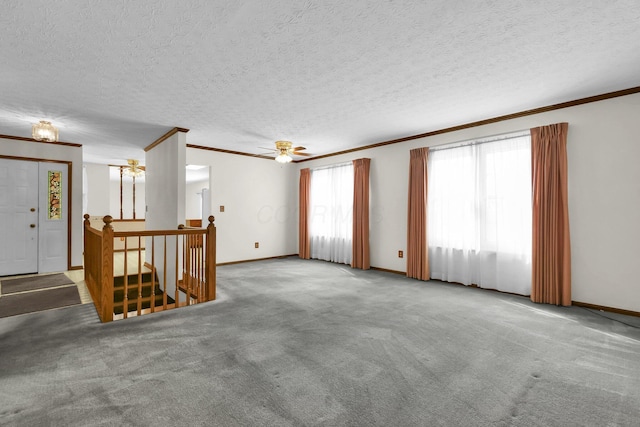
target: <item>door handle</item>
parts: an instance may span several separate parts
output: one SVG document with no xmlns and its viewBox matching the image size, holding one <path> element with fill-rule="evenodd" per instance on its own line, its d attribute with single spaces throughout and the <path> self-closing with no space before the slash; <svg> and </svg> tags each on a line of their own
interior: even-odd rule
<svg viewBox="0 0 640 427">
<path fill-rule="evenodd" d="M 36 226 L 36 224 L 30 224 L 30 228 L 35 228 Z"/>
<path fill-rule="evenodd" d="M 37 210 L 35 208 L 31 208 L 30 210 L 31 212 L 35 212 Z"/>
</svg>

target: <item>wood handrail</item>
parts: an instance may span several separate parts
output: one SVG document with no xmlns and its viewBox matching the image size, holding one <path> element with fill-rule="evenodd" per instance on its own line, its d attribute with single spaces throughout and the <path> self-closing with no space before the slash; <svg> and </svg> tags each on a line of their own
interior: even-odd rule
<svg viewBox="0 0 640 427">
<path fill-rule="evenodd" d="M 173 235 L 201 235 L 206 233 L 206 229 L 186 229 L 168 230 L 151 230 L 129 231 L 120 231 L 114 232 L 114 237 L 139 237 L 137 236 L 146 237 L 154 236 Z"/>
</svg>

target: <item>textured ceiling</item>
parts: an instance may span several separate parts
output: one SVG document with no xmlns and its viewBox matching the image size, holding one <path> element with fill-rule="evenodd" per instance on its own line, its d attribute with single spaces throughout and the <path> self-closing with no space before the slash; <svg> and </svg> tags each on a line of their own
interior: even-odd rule
<svg viewBox="0 0 640 427">
<path fill-rule="evenodd" d="M 452 1 L 276 0 L 265 1 L 205 0 L 86 1 L 78 0 L 3 0 L 0 18 L 0 134 L 30 136 L 30 124 L 47 118 L 60 128 L 60 140 L 83 144 L 86 162 L 121 163 L 128 158 L 144 159 L 143 148 L 175 126 L 189 128 L 188 143 L 257 154 L 278 139 L 287 139 L 319 155 L 640 85 L 640 1 L 552 0 L 523 1 L 503 0 Z"/>
</svg>

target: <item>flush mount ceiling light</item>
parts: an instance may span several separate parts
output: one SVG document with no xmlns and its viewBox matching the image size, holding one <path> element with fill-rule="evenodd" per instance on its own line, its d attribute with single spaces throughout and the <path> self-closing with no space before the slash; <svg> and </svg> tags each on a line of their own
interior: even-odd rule
<svg viewBox="0 0 640 427">
<path fill-rule="evenodd" d="M 42 120 L 38 123 L 33 125 L 32 128 L 32 138 L 38 141 L 50 142 L 54 142 L 58 141 L 58 129 L 51 124 L 51 122 Z"/>
<path fill-rule="evenodd" d="M 128 176 L 135 177 L 143 176 L 145 168 L 143 166 L 139 166 L 139 160 L 129 159 L 126 161 L 128 162 L 128 166 L 127 167 L 123 167 L 123 173 Z"/>
</svg>

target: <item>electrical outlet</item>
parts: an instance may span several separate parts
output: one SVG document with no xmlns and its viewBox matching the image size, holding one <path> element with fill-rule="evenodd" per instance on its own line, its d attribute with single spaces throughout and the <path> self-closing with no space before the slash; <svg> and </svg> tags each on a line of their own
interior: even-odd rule
<svg viewBox="0 0 640 427">
<path fill-rule="evenodd" d="M 220 212 L 224 212 L 225 208 L 223 205 L 220 205 Z"/>
<path fill-rule="evenodd" d="M 403 251 L 401 250 L 398 251 L 398 256 L 399 258 L 403 258 Z"/>
<path fill-rule="evenodd" d="M 259 242 L 255 242 L 255 248 L 259 248 Z"/>
</svg>

